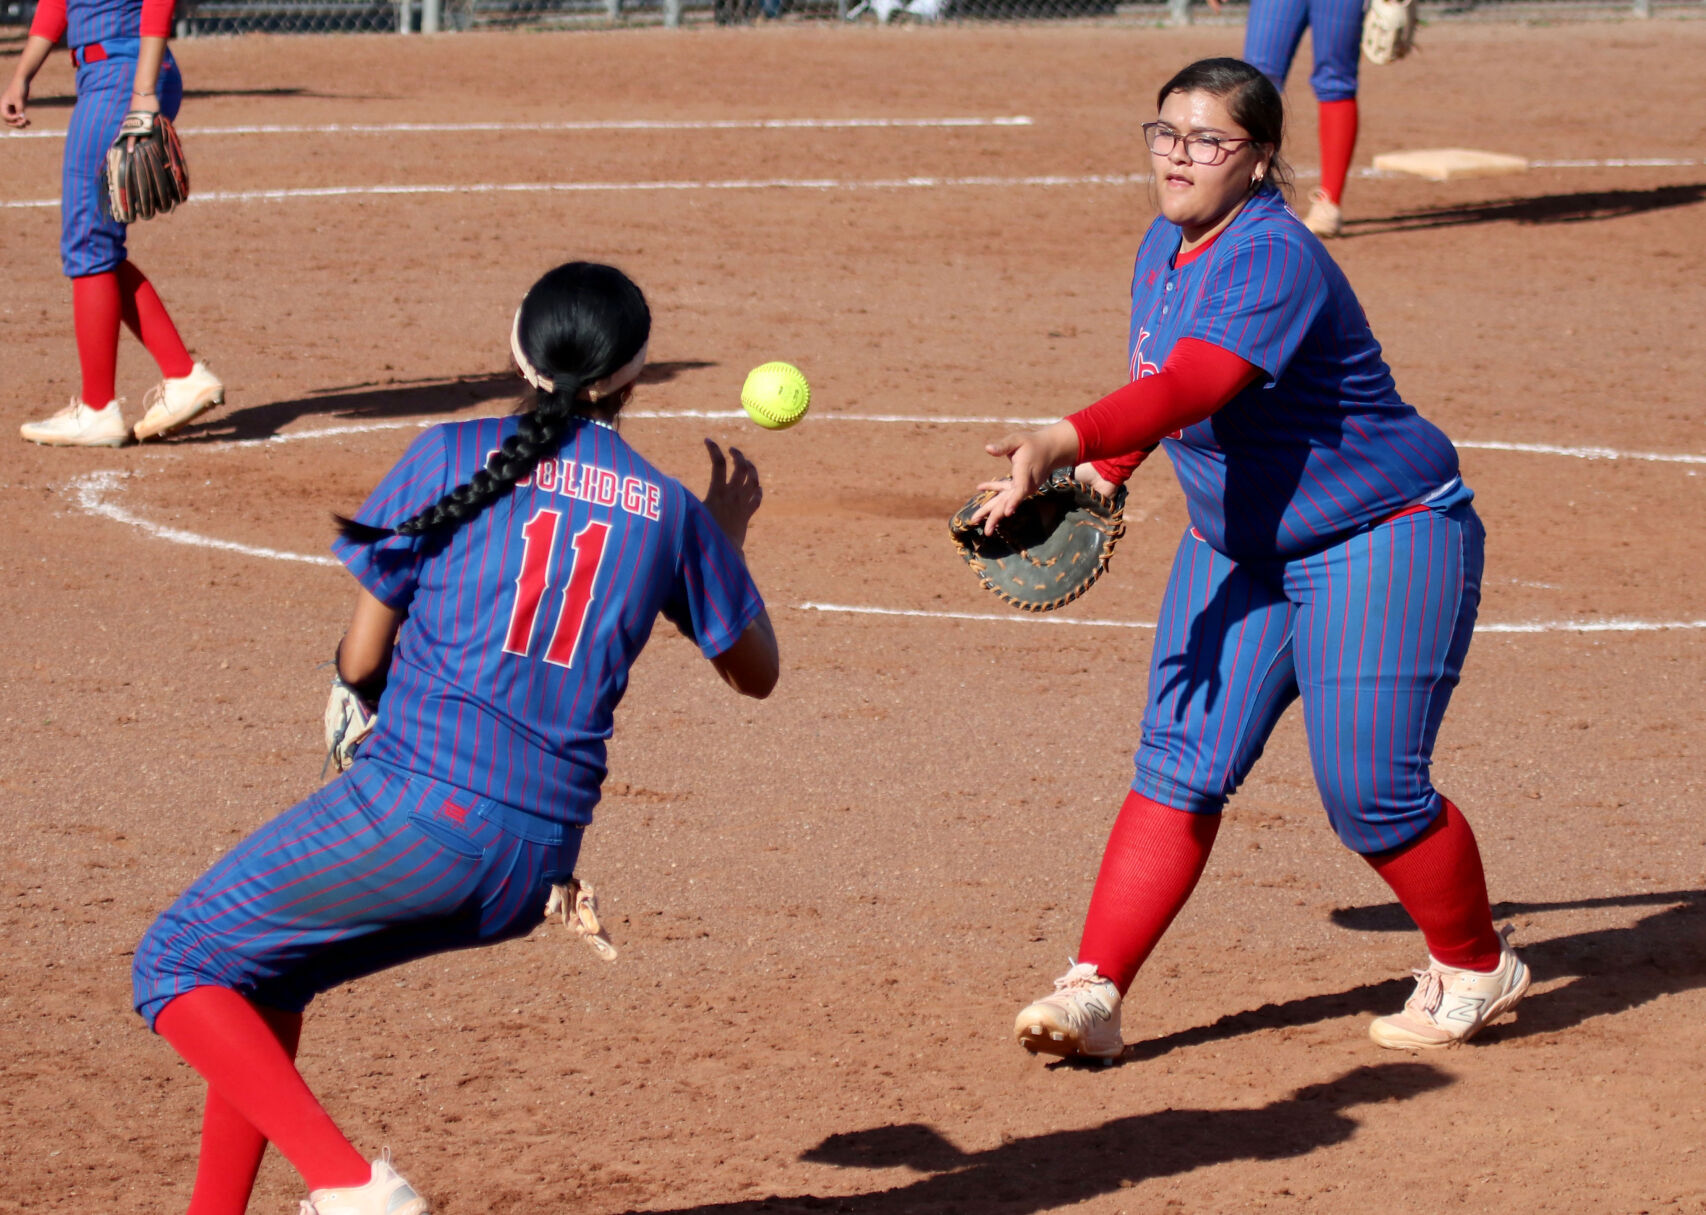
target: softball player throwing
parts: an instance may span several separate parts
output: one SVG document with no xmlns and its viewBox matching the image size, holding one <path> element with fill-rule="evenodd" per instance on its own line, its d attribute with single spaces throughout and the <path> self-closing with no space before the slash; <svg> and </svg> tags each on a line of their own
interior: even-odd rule
<svg viewBox="0 0 1706 1215">
<path fill-rule="evenodd" d="M 240 1215 L 268 1140 L 301 1172 L 309 1191 L 304 1215 L 425 1215 L 426 1203 L 384 1160 L 366 1161 L 322 1109 L 292 1064 L 304 1007 L 318 992 L 426 954 L 518 938 L 541 924 L 551 886 L 568 880 L 601 789 L 613 713 L 660 612 L 691 638 L 738 693 L 767 697 L 779 676 L 776 640 L 741 550 L 761 493 L 755 468 L 736 450 L 732 469 L 711 442 L 712 486 L 702 502 L 646 461 L 619 436 L 614 424 L 644 364 L 651 317 L 639 288 L 612 267 L 570 262 L 532 286 L 516 315 L 512 352 L 536 394 L 521 416 L 444 424 L 425 432 L 381 482 L 333 547 L 360 585 L 353 620 L 338 649 L 339 678 L 379 704 L 378 722 L 349 771 L 242 842 L 188 889 L 151 927 L 134 957 L 135 1008 L 209 1083 L 201 1157 L 191 1209 L 196 1215 Z"/>
<path fill-rule="evenodd" d="M 23 424 L 20 434 L 29 441 L 54 446 L 111 446 L 164 436 L 224 400 L 224 387 L 207 366 L 191 357 L 153 285 L 126 255 L 126 226 L 100 214 L 97 189 L 108 150 L 127 112 L 143 111 L 176 117 L 184 88 L 179 70 L 167 49 L 175 0 L 40 0 L 18 65 L 0 100 L 0 117 L 15 128 L 27 127 L 30 86 L 57 40 L 65 36 L 76 71 L 76 97 L 64 149 L 61 198 L 63 271 L 72 283 L 74 324 L 81 372 L 80 393 L 63 409 L 41 421 Z M 116 393 L 117 346 L 121 321 L 138 337 L 158 365 L 162 379 L 145 399 L 144 414 L 133 428 L 126 425 Z"/>
<path fill-rule="evenodd" d="M 1226 801 L 1248 773 L 1284 708 L 1301 698 L 1315 777 L 1335 832 L 1385 879 L 1423 932 L 1431 957 L 1403 1010 L 1372 1022 L 1373 1040 L 1395 1049 L 1460 1044 L 1523 998 L 1530 973 L 1493 925 L 1477 843 L 1464 816 L 1429 783 L 1432 745 L 1471 638 L 1478 607 L 1484 534 L 1449 439 L 1401 399 L 1347 278 L 1283 202 L 1282 99 L 1267 76 L 1242 60 L 1210 59 L 1187 66 L 1159 91 L 1157 120 L 1143 125 L 1162 210 L 1138 250 L 1132 285 L 1129 385 L 1060 423 L 996 440 L 987 451 L 1011 459 L 1012 480 L 985 506 L 988 531 L 1052 469 L 1069 464 L 1110 493 L 1158 443 L 1165 443 L 1190 511 L 1160 611 L 1134 782 L 1110 833 L 1075 962 L 1049 995 L 1021 1011 L 1015 1033 L 1030 1051 L 1113 1060 L 1121 1054 L 1120 1011 L 1123 994 L 1201 877 Z"/>
</svg>

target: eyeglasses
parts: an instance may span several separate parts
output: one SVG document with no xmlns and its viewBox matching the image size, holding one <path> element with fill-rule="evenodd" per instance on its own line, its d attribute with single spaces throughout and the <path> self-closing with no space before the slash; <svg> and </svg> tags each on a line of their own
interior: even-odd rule
<svg viewBox="0 0 1706 1215">
<path fill-rule="evenodd" d="M 1150 151 L 1158 156 L 1170 156 L 1182 140 L 1188 159 L 1193 163 L 1206 166 L 1217 165 L 1225 161 L 1234 149 L 1232 145 L 1254 142 L 1253 137 L 1226 137 L 1202 134 L 1183 135 L 1166 124 L 1157 121 L 1142 124 L 1144 139 Z"/>
</svg>

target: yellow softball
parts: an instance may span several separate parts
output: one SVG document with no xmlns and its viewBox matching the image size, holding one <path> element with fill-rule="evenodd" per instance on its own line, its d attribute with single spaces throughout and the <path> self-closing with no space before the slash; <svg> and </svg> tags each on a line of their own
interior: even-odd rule
<svg viewBox="0 0 1706 1215">
<path fill-rule="evenodd" d="M 745 411 L 754 422 L 767 429 L 778 430 L 792 426 L 804 417 L 809 407 L 811 394 L 808 382 L 798 368 L 786 362 L 774 361 L 757 366 L 748 375 L 741 391 L 741 403 Z"/>
</svg>

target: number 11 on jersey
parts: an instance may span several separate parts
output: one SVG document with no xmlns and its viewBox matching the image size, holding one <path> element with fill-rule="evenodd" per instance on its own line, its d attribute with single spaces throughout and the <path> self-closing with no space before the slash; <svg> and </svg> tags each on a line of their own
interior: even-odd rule
<svg viewBox="0 0 1706 1215">
<path fill-rule="evenodd" d="M 571 668 L 590 608 L 611 524 L 593 519 L 572 537 L 573 556 L 561 594 L 561 604 L 543 657 L 546 662 Z M 539 509 L 522 529 L 524 548 L 521 569 L 515 580 L 516 592 L 503 651 L 525 657 L 531 653 L 538 612 L 545 594 L 563 522 L 562 513 L 555 510 Z"/>
</svg>

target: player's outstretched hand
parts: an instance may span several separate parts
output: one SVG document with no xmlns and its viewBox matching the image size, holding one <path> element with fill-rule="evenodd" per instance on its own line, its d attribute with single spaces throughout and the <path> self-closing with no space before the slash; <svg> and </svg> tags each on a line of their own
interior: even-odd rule
<svg viewBox="0 0 1706 1215">
<path fill-rule="evenodd" d="M 14 76 L 0 96 L 0 117 L 7 125 L 20 129 L 26 128 L 31 124 L 27 112 L 29 89 L 28 82 Z"/>
<path fill-rule="evenodd" d="M 993 535 L 1000 521 L 1012 515 L 1019 503 L 1031 495 L 1055 469 L 1069 463 L 1076 463 L 1079 452 L 1077 432 L 1069 422 L 1062 421 L 1035 431 L 1010 433 L 985 445 L 989 455 L 1009 458 L 1012 474 L 1006 479 L 979 483 L 978 490 L 1000 490 L 969 519 L 973 523 L 983 523 L 984 534 Z"/>
<path fill-rule="evenodd" d="M 731 447 L 729 453 L 733 460 L 732 472 L 722 450 L 712 439 L 704 439 L 711 461 L 711 482 L 702 501 L 737 550 L 743 550 L 748 524 L 762 502 L 762 491 L 756 467 L 738 448 Z"/>
</svg>

